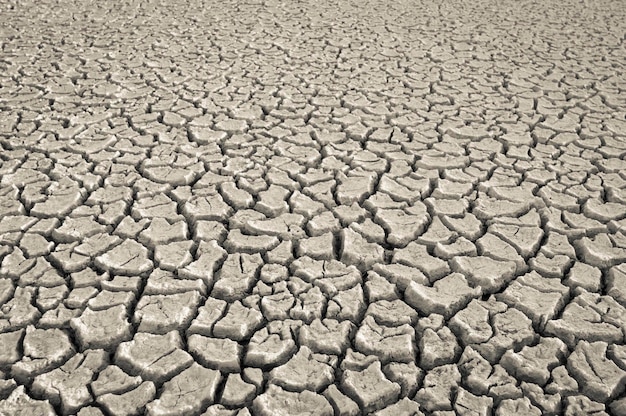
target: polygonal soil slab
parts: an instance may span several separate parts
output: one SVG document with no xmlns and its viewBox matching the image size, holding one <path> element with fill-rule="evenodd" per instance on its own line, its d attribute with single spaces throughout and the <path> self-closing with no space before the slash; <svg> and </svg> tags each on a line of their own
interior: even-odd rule
<svg viewBox="0 0 626 416">
<path fill-rule="evenodd" d="M 138 332 L 131 341 L 121 343 L 118 347 L 115 354 L 115 363 L 130 374 L 139 375 L 145 380 L 157 382 L 162 382 L 167 380 L 192 364 L 194 359 L 182 349 L 183 345 L 181 337 L 176 330 L 163 335 L 156 335 Z"/>
<path fill-rule="evenodd" d="M 253 401 L 253 409 L 255 413 L 261 416 L 334 416 L 333 408 L 325 397 L 307 390 L 298 393 L 286 391 L 275 385 L 270 385 L 267 390 Z"/>
<path fill-rule="evenodd" d="M 144 273 L 151 271 L 153 267 L 153 263 L 148 257 L 148 250 L 142 245 L 132 240 L 126 240 L 108 252 L 100 256 L 95 258 L 95 265 L 106 271 L 117 274 L 132 276 Z"/>
<path fill-rule="evenodd" d="M 215 396 L 221 377 L 219 371 L 207 369 L 195 363 L 188 368 L 164 384 L 163 389 L 158 399 L 146 406 L 146 409 L 149 415 L 159 416 L 187 414 L 192 414 L 197 413 L 208 405 L 213 404 Z"/>
</svg>

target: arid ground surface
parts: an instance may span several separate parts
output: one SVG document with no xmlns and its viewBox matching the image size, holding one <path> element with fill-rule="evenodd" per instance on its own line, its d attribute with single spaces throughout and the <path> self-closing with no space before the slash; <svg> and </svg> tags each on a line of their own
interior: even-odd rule
<svg viewBox="0 0 626 416">
<path fill-rule="evenodd" d="M 207 416 L 458 415 L 626 415 L 626 3 L 622 1 L 255 1 L 2 1 L 0 5 L 0 415 L 203 415 Z"/>
</svg>

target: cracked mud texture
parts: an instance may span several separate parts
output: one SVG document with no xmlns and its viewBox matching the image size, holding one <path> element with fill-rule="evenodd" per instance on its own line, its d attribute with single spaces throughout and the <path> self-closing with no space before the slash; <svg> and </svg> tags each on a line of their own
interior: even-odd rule
<svg viewBox="0 0 626 416">
<path fill-rule="evenodd" d="M 455 415 L 626 415 L 626 8 L 621 0 L 395 2 L 317 1 L 162 1 L 78 2 L 0 1 L 0 415 L 108 416 L 149 415 L 258 416 Z"/>
</svg>

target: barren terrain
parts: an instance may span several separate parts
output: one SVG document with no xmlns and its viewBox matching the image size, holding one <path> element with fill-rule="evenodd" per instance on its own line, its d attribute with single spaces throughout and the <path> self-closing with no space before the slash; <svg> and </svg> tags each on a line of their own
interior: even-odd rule
<svg viewBox="0 0 626 416">
<path fill-rule="evenodd" d="M 280 416 L 626 415 L 626 5 L 624 1 L 332 1 L 0 1 L 0 415 L 123 416 L 127 415 Z"/>
</svg>

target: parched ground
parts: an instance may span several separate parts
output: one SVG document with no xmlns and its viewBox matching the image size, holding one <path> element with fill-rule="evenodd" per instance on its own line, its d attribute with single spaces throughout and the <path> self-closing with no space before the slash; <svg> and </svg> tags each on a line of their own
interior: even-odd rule
<svg viewBox="0 0 626 416">
<path fill-rule="evenodd" d="M 622 1 L 329 1 L 16 1 L 0 0 L 0 415 L 202 415 L 206 416 L 459 415 L 626 415 L 626 3 Z"/>
</svg>

